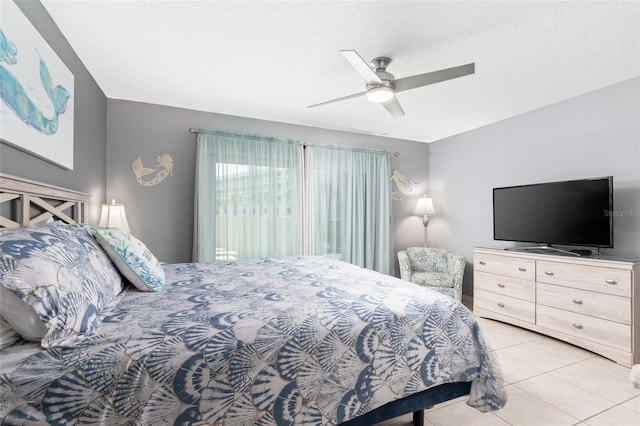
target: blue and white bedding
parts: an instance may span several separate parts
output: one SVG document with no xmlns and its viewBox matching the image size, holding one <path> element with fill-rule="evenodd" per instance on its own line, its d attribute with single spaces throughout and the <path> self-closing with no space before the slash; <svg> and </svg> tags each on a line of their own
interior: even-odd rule
<svg viewBox="0 0 640 426">
<path fill-rule="evenodd" d="M 468 404 L 483 412 L 499 409 L 507 401 L 498 367 L 471 313 L 454 299 L 404 281 L 341 262 L 318 257 L 299 257 L 196 264 L 164 264 L 165 284 L 160 292 L 142 292 L 130 286 L 112 309 L 105 314 L 94 333 L 70 347 L 41 348 L 37 343 L 16 344 L 0 352 L 0 416 L 3 424 L 104 424 L 335 425 L 388 403 L 446 382 L 472 382 Z"/>
</svg>

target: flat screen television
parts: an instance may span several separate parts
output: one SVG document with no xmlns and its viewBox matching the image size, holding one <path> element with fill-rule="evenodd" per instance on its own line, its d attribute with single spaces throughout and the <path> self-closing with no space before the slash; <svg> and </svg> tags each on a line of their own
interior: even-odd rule
<svg viewBox="0 0 640 426">
<path fill-rule="evenodd" d="M 546 246 L 555 245 L 580 246 L 613 248 L 613 177 L 604 177 L 495 188 L 493 190 L 493 228 L 495 240 L 534 243 Z"/>
</svg>

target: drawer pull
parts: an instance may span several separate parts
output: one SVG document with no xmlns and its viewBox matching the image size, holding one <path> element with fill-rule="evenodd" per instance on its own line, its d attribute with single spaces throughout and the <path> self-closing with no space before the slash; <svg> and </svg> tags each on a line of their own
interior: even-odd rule
<svg viewBox="0 0 640 426">
<path fill-rule="evenodd" d="M 584 302 L 580 299 L 573 299 L 573 301 L 575 304 L 582 305 L 583 303 Z"/>
<path fill-rule="evenodd" d="M 583 326 L 579 323 L 572 323 L 572 326 L 577 329 L 583 329 Z"/>
<path fill-rule="evenodd" d="M 498 302 L 500 303 L 497 303 L 498 306 L 502 308 L 506 307 L 505 306 L 504 303 Z"/>
<path fill-rule="evenodd" d="M 505 288 L 505 284 L 501 283 L 496 284 L 499 286 L 497 287 L 504 288 Z"/>
<path fill-rule="evenodd" d="M 486 262 L 484 261 L 479 261 L 479 264 L 482 265 L 486 265 Z"/>
<path fill-rule="evenodd" d="M 527 270 L 527 269 L 523 267 L 519 267 L 518 270 L 522 272 L 526 272 Z"/>
<path fill-rule="evenodd" d="M 604 281 L 608 284 L 615 285 L 617 284 L 617 281 L 612 279 L 607 279 Z"/>
<path fill-rule="evenodd" d="M 545 274 L 548 276 L 552 276 L 555 274 L 551 271 L 545 271 Z"/>
</svg>

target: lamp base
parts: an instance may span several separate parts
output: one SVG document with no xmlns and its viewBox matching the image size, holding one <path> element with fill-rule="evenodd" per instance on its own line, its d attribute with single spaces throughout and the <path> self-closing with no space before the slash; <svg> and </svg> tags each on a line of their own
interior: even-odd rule
<svg viewBox="0 0 640 426">
<path fill-rule="evenodd" d="M 423 218 L 424 234 L 424 243 L 425 249 L 427 246 L 427 227 L 429 223 L 429 220 L 428 215 L 425 214 Z"/>
</svg>

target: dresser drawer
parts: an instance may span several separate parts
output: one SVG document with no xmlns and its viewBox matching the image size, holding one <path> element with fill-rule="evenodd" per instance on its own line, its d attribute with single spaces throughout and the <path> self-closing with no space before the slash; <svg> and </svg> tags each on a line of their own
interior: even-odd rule
<svg viewBox="0 0 640 426">
<path fill-rule="evenodd" d="M 537 283 L 537 303 L 548 306 L 563 309 L 569 311 L 630 325 L 631 323 L 631 300 L 630 298 L 599 293 L 573 288 L 541 283 Z"/>
<path fill-rule="evenodd" d="M 536 291 L 535 288 L 535 281 L 503 276 L 480 271 L 475 271 L 474 276 L 474 289 L 478 289 L 486 291 L 526 300 L 531 302 L 535 302 Z"/>
<path fill-rule="evenodd" d="M 544 261 L 537 261 L 537 281 L 546 283 L 578 288 L 593 291 L 627 297 L 631 297 L 631 271 L 602 267 Z"/>
<path fill-rule="evenodd" d="M 534 323 L 535 321 L 535 303 L 523 300 L 485 291 L 478 289 L 474 289 L 474 306 L 524 321 Z"/>
<path fill-rule="evenodd" d="M 531 259 L 525 259 L 521 258 L 480 253 L 474 253 L 474 271 L 480 271 L 527 280 L 535 280 L 535 261 Z"/>
<path fill-rule="evenodd" d="M 537 304 L 536 322 L 538 326 L 558 331 L 577 337 L 621 350 L 626 351 L 631 351 L 631 326 L 580 314 Z"/>
</svg>

